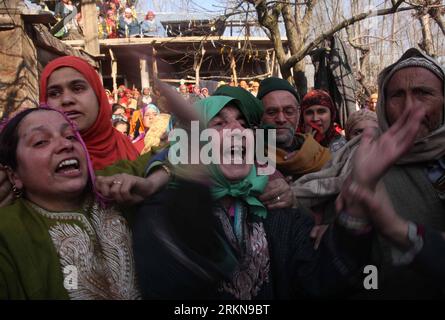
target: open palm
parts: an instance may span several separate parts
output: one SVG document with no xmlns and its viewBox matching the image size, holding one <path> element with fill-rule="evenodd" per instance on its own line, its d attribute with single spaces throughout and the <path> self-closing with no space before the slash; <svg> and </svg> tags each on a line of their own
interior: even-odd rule
<svg viewBox="0 0 445 320">
<path fill-rule="evenodd" d="M 364 187 L 374 190 L 378 181 L 389 168 L 404 154 L 411 148 L 418 133 L 421 122 L 424 117 L 425 113 L 423 108 L 415 109 L 411 108 L 405 110 L 398 120 L 384 133 L 380 137 L 376 137 L 375 131 L 369 127 L 364 132 L 359 146 L 354 156 L 353 165 L 353 180 Z"/>
</svg>

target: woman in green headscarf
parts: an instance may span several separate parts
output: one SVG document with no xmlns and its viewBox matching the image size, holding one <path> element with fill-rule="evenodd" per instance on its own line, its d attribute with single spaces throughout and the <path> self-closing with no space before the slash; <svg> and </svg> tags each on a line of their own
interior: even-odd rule
<svg viewBox="0 0 445 320">
<path fill-rule="evenodd" d="M 262 217 L 266 217 L 266 210 L 262 203 L 257 199 L 264 189 L 268 180 L 268 176 L 258 176 L 255 165 L 246 163 L 246 161 L 240 164 L 225 164 L 223 160 L 220 165 L 210 164 L 210 171 L 212 182 L 212 194 L 216 200 L 223 199 L 226 197 L 238 198 L 250 205 L 255 213 Z M 220 135 L 220 143 L 216 145 L 220 146 L 220 154 L 230 160 L 234 160 L 237 155 L 232 144 L 228 142 L 226 150 L 224 147 L 224 139 L 232 139 L 231 135 L 223 134 L 223 130 L 252 130 L 247 128 L 247 117 L 239 110 L 243 110 L 240 102 L 230 97 L 216 96 L 199 101 L 196 105 L 196 108 L 201 114 L 204 124 L 207 128 L 216 130 Z M 239 155 L 242 160 L 246 160 L 246 148 L 254 146 L 248 146 L 245 141 L 239 150 Z"/>
<path fill-rule="evenodd" d="M 206 188 L 178 180 L 175 189 L 168 189 L 155 200 L 145 203 L 136 216 L 134 235 L 134 253 L 140 290 L 145 298 L 201 298 L 258 299 L 291 298 L 318 295 L 335 287 L 345 279 L 340 273 L 338 267 L 347 273 L 360 265 L 358 261 L 368 254 L 360 240 L 334 228 L 329 229 L 329 245 L 324 245 L 316 252 L 308 238 L 313 222 L 309 215 L 298 209 L 267 210 L 257 198 L 267 184 L 268 177 L 258 175 L 254 164 L 249 164 L 246 156 L 253 143 L 248 140 L 240 146 L 224 144 L 237 135 L 236 129 L 243 130 L 247 127 L 246 117 L 237 100 L 229 97 L 215 96 L 200 101 L 194 106 L 201 116 L 203 127 L 214 130 L 212 135 L 213 151 L 219 150 L 219 164 L 209 164 L 210 192 L 206 192 Z M 338 251 L 337 233 L 341 233 L 350 246 L 348 252 Z M 354 266 L 348 263 L 335 264 L 331 261 L 341 261 L 348 254 L 356 262 Z"/>
</svg>

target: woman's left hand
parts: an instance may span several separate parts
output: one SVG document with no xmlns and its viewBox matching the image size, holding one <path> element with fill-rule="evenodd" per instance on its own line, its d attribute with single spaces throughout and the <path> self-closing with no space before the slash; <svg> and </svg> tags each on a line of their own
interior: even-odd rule
<svg viewBox="0 0 445 320">
<path fill-rule="evenodd" d="M 154 193 L 154 187 L 151 181 L 148 179 L 130 175 L 124 173 L 106 177 L 102 176 L 98 176 L 96 179 L 96 189 L 106 198 L 112 200 L 120 204 L 127 205 L 131 205 L 139 203 Z"/>
<path fill-rule="evenodd" d="M 273 180 L 269 180 L 263 193 L 259 198 L 268 209 L 289 208 L 293 206 L 294 200 L 293 192 L 288 183 L 282 178 L 278 178 Z"/>
</svg>

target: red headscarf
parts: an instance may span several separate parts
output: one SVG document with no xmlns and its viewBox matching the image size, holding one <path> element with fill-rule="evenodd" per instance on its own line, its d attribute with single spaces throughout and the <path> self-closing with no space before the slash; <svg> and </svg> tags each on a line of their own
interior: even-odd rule
<svg viewBox="0 0 445 320">
<path fill-rule="evenodd" d="M 111 108 L 108 99 L 97 72 L 84 60 L 80 58 L 71 56 L 64 56 L 56 59 L 50 62 L 43 70 L 40 81 L 40 103 L 47 103 L 47 85 L 50 75 L 57 69 L 64 67 L 70 67 L 81 73 L 89 83 L 94 91 L 98 100 L 99 108 L 99 112 L 96 120 L 92 126 L 80 133 L 86 145 L 92 161 L 94 170 L 100 170 L 120 160 L 128 159 L 129 160 L 135 160 L 139 154 L 130 141 L 122 134 L 112 127 L 111 118 Z"/>
<path fill-rule="evenodd" d="M 326 133 L 323 133 L 321 128 L 320 128 L 314 124 L 310 124 L 317 132 L 314 138 L 321 144 L 326 147 L 328 146 L 331 140 L 335 137 L 339 135 L 338 131 L 336 130 L 335 123 L 337 111 L 335 106 L 328 92 L 320 89 L 315 89 L 310 91 L 306 94 L 301 102 L 301 114 L 299 128 L 299 132 L 305 132 L 304 125 L 304 119 L 303 115 L 305 110 L 310 107 L 316 105 L 320 105 L 329 108 L 331 115 L 331 122 L 329 127 Z"/>
</svg>

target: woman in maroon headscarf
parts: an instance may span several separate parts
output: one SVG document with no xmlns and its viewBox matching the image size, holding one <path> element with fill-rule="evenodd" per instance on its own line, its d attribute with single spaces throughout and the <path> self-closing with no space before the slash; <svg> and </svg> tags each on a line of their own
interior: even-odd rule
<svg viewBox="0 0 445 320">
<path fill-rule="evenodd" d="M 335 123 L 337 111 L 333 102 L 330 96 L 326 91 L 320 90 L 310 90 L 304 97 L 301 103 L 301 115 L 299 127 L 299 131 L 307 133 L 313 133 L 315 139 L 323 146 L 329 148 L 332 153 L 336 151 L 346 144 L 346 140 L 338 131 Z"/>
<path fill-rule="evenodd" d="M 64 56 L 51 61 L 43 70 L 40 81 L 40 102 L 45 103 L 64 112 L 77 126 L 86 145 L 95 170 L 100 170 L 122 159 L 135 160 L 138 156 L 138 152 L 127 138 L 112 127 L 111 118 L 111 107 L 97 72 L 83 59 L 71 56 Z"/>
</svg>

